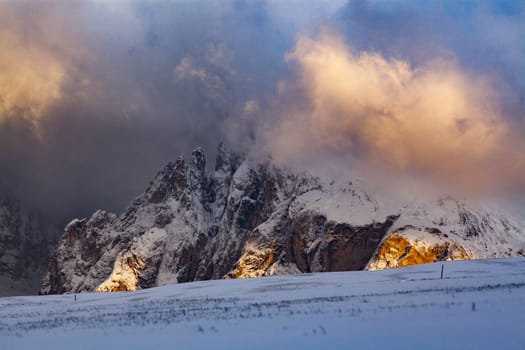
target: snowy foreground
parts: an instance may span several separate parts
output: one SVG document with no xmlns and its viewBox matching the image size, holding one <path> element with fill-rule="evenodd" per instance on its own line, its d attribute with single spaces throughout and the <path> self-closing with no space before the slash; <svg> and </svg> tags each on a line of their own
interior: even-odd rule
<svg viewBox="0 0 525 350">
<path fill-rule="evenodd" d="M 392 270 L 310 274 L 243 280 L 206 281 L 167 286 L 134 292 L 99 294 L 78 294 L 76 302 L 73 295 L 0 298 L 0 349 L 272 349 L 452 349 L 525 349 L 525 259 L 503 259 L 444 263 L 445 279 L 440 279 L 441 263 Z"/>
</svg>

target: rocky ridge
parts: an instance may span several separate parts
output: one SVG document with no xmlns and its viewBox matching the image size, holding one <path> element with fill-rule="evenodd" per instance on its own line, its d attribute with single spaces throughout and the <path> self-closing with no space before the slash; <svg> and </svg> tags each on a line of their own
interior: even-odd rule
<svg viewBox="0 0 525 350">
<path fill-rule="evenodd" d="M 451 198 L 440 198 L 435 203 L 385 204 L 354 183 L 327 183 L 306 174 L 298 174 L 273 166 L 269 160 L 255 161 L 229 151 L 220 145 L 214 171 L 207 174 L 204 153 L 200 148 L 195 149 L 190 160 L 178 159 L 160 171 L 144 193 L 134 200 L 123 214 L 117 215 L 100 210 L 87 219 L 75 219 L 68 224 L 52 258 L 41 288 L 42 294 L 91 291 L 119 291 L 140 289 L 166 284 L 209 279 L 258 277 L 278 274 L 386 268 L 440 260 L 525 255 L 525 238 L 523 227 L 499 214 L 471 207 Z"/>
</svg>

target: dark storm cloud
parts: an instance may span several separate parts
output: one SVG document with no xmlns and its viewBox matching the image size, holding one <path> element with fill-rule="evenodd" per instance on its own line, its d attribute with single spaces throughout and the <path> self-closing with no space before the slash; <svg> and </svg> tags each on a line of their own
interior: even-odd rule
<svg viewBox="0 0 525 350">
<path fill-rule="evenodd" d="M 0 185 L 61 224 L 75 216 L 85 216 L 97 208 L 119 211 L 133 196 L 141 192 L 154 173 L 167 161 L 202 145 L 211 159 L 218 141 L 225 140 L 239 147 L 273 152 L 275 159 L 296 160 L 304 167 L 326 166 L 319 159 L 351 168 L 372 166 L 369 155 L 374 139 L 334 117 L 337 108 L 349 113 L 347 122 L 360 119 L 344 101 L 349 99 L 330 83 L 325 91 L 343 98 L 320 100 L 325 118 L 311 119 L 316 92 L 312 79 L 323 78 L 337 60 L 347 73 L 361 64 L 378 77 L 391 70 L 399 73 L 397 62 L 407 63 L 406 73 L 418 76 L 406 80 L 414 91 L 420 82 L 431 88 L 428 78 L 444 71 L 450 74 L 444 84 L 454 91 L 467 94 L 469 110 L 480 111 L 478 119 L 454 117 L 455 132 L 460 136 L 459 148 L 465 155 L 478 155 L 470 141 L 491 128 L 491 121 L 496 117 L 496 134 L 487 145 L 499 149 L 490 159 L 518 154 L 523 142 L 525 73 L 524 8 L 522 1 L 348 1 L 252 1 L 20 1 L 0 2 Z M 391 99 L 389 87 L 363 79 L 362 89 L 357 89 L 353 99 L 365 104 L 364 109 L 385 108 Z M 411 158 L 411 149 L 422 149 L 409 141 L 398 155 L 404 165 L 397 176 L 418 176 L 422 168 L 413 165 L 433 163 L 420 154 Z M 514 174 L 506 161 L 495 162 L 514 185 L 522 177 L 520 159 L 514 161 Z M 334 50 L 336 60 L 320 60 L 318 67 L 307 62 L 318 57 L 315 50 Z M 352 146 L 327 147 L 324 140 L 352 140 Z M 372 66 L 360 59 L 364 53 L 380 55 Z M 429 145 L 441 159 L 447 159 L 447 148 Z M 409 101 L 421 101 L 398 87 L 394 91 Z M 421 116 L 416 124 L 433 131 L 431 121 Z M 404 108 L 403 120 L 408 124 L 415 111 Z M 353 78 L 338 74 L 335 82 L 343 82 Z M 318 135 L 322 130 L 336 130 L 336 135 Z M 320 27 L 336 34 L 319 36 Z M 446 66 L 430 65 L 436 59 L 447 62 Z M 381 100 L 374 99 L 365 88 L 373 90 Z M 509 128 L 512 132 L 508 139 L 501 137 Z M 489 100 L 480 97 L 488 91 Z M 434 101 L 427 94 L 423 101 Z M 459 158 L 454 164 L 465 164 Z"/>
<path fill-rule="evenodd" d="M 246 131 L 240 116 L 252 100 L 273 92 L 274 84 L 286 69 L 282 56 L 293 43 L 296 28 L 325 11 L 315 11 L 323 2 L 312 2 L 312 14 L 303 9 L 300 17 L 282 11 L 291 9 L 274 1 L 195 2 L 191 1 L 13 1 L 0 3 L 0 184 L 3 192 L 12 192 L 26 203 L 61 224 L 74 216 L 85 216 L 98 207 L 118 211 L 135 195 L 141 192 L 154 173 L 167 162 L 197 146 L 203 146 L 211 157 L 219 141 L 232 136 L 225 131 L 235 124 Z"/>
</svg>

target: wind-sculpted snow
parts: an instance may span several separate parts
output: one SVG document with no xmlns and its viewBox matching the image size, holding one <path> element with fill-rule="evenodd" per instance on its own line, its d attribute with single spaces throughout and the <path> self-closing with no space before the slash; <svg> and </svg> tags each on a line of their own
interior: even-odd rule
<svg viewBox="0 0 525 350">
<path fill-rule="evenodd" d="M 441 264 L 430 264 L 392 270 L 307 274 L 239 280 L 205 281 L 173 285 L 132 292 L 24 297 L 0 298 L 0 349 L 58 349 L 67 344 L 68 349 L 103 349 L 117 346 L 126 349 L 162 349 L 169 348 L 216 349 L 256 349 L 277 348 L 300 349 L 337 348 L 419 348 L 423 344 L 426 349 L 523 349 L 525 345 L 525 258 L 500 260 L 478 260 L 444 263 L 444 279 L 440 278 Z"/>
<path fill-rule="evenodd" d="M 51 260 L 48 273 L 41 288 L 43 294 L 91 291 L 128 291 L 175 283 L 211 279 L 256 277 L 296 273 L 377 269 L 446 260 L 493 257 L 525 256 L 525 236 L 521 227 L 497 212 L 475 208 L 451 198 L 441 198 L 437 201 L 407 204 L 387 201 L 352 182 L 326 182 L 304 173 L 300 174 L 276 167 L 268 159 L 257 161 L 226 150 L 222 144 L 219 148 L 214 171 L 207 173 L 204 152 L 198 148 L 194 150 L 190 161 L 179 158 L 159 172 L 144 193 L 135 199 L 120 216 L 99 210 L 89 219 L 74 220 L 67 226 Z"/>
</svg>

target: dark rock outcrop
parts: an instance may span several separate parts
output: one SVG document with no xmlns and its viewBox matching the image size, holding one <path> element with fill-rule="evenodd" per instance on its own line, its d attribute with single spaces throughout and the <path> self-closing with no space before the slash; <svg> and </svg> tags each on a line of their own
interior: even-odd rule
<svg viewBox="0 0 525 350">
<path fill-rule="evenodd" d="M 48 263 L 51 249 L 48 238 L 51 229 L 43 224 L 41 218 L 23 209 L 18 201 L 9 196 L 5 196 L 0 199 L 0 296 L 11 295 L 35 294 L 39 287 L 39 283 L 46 272 L 46 267 Z"/>
</svg>

